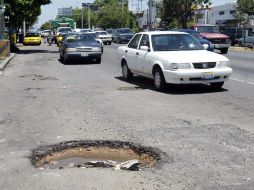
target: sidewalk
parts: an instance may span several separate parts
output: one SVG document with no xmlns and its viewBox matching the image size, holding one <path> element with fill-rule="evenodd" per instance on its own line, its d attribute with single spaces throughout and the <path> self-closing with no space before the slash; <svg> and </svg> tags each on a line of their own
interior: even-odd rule
<svg viewBox="0 0 254 190">
<path fill-rule="evenodd" d="M 252 48 L 244 47 L 235 46 L 231 46 L 230 45 L 229 50 L 238 51 L 243 51 L 254 52 L 254 48 L 250 49 Z"/>
<path fill-rule="evenodd" d="M 2 60 L 0 58 L 0 71 L 3 71 L 9 62 L 14 58 L 15 54 L 16 53 L 11 53 L 9 57 L 6 57 L 6 58 Z"/>
</svg>

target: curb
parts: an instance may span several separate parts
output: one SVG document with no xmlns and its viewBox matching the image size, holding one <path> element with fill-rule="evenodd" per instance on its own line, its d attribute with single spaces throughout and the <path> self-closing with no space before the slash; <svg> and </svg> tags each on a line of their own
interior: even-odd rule
<svg viewBox="0 0 254 190">
<path fill-rule="evenodd" d="M 250 52 L 254 52 L 254 49 L 253 49 L 246 47 L 230 47 L 229 50 L 238 51 L 243 51 Z"/>
<path fill-rule="evenodd" d="M 9 57 L 7 57 L 1 62 L 0 67 L 0 71 L 4 71 L 5 68 L 9 62 L 13 59 L 16 54 L 15 53 L 11 53 Z"/>
</svg>

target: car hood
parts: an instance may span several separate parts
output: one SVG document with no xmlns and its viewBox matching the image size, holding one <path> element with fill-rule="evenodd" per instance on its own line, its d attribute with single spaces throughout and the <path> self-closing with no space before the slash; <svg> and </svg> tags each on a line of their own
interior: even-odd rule
<svg viewBox="0 0 254 190">
<path fill-rule="evenodd" d="M 169 51 L 153 52 L 155 56 L 154 55 L 155 59 L 162 59 L 166 61 L 168 61 L 172 63 L 184 63 L 203 62 L 211 62 L 224 61 L 228 61 L 228 57 L 227 59 L 225 56 L 212 52 L 205 50 L 193 50 L 191 51 Z"/>
<path fill-rule="evenodd" d="M 229 36 L 219 33 L 200 33 L 201 35 L 202 36 L 208 39 L 217 38 L 217 39 L 220 38 L 224 38 L 222 39 L 229 38 Z"/>
</svg>

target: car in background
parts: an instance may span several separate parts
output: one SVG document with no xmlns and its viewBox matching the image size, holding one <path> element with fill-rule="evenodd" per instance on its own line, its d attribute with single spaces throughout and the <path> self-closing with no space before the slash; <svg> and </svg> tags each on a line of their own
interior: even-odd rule
<svg viewBox="0 0 254 190">
<path fill-rule="evenodd" d="M 231 41 L 231 45 L 234 46 L 235 44 L 239 44 L 239 39 L 243 37 L 246 33 L 246 31 L 249 29 L 245 28 L 229 27 L 224 26 L 220 26 L 220 31 L 221 33 L 226 35 L 230 37 Z"/>
<path fill-rule="evenodd" d="M 115 29 L 114 31 L 113 42 L 116 43 L 127 43 L 131 40 L 134 35 L 133 31 L 129 28 L 118 28 L 120 29 Z"/>
<path fill-rule="evenodd" d="M 209 41 L 205 39 L 201 36 L 199 32 L 191 29 L 176 29 L 173 31 L 177 31 L 189 33 L 191 35 L 203 45 L 203 44 L 207 44 L 208 45 L 208 49 L 206 50 L 210 51 L 214 51 L 214 49 L 213 44 Z"/>
<path fill-rule="evenodd" d="M 249 33 L 249 35 L 245 37 L 240 38 L 239 41 L 239 46 L 242 47 L 247 47 L 254 48 L 254 33 Z"/>
<path fill-rule="evenodd" d="M 72 60 L 92 61 L 92 62 L 100 64 L 101 63 L 102 49 L 101 45 L 99 44 L 91 33 L 66 33 L 63 37 L 62 41 L 59 46 L 60 58 L 60 60 L 64 62 L 64 64 L 68 64 Z"/>
<path fill-rule="evenodd" d="M 41 37 L 43 37 L 43 38 L 48 36 L 53 32 L 50 30 L 45 30 L 41 31 Z"/>
<path fill-rule="evenodd" d="M 112 39 L 112 37 L 105 31 L 95 31 L 95 32 L 99 38 L 102 42 L 103 44 L 107 44 L 111 45 Z"/>
<path fill-rule="evenodd" d="M 72 29 L 69 27 L 58 27 L 56 31 L 56 36 L 55 41 L 58 46 L 59 46 L 59 44 L 62 40 L 64 34 L 72 32 Z"/>
<path fill-rule="evenodd" d="M 225 54 L 227 53 L 229 48 L 231 44 L 231 42 L 230 37 L 224 34 L 220 33 L 219 29 L 215 25 L 201 24 L 196 24 L 198 25 L 193 25 L 192 28 L 193 29 L 200 32 L 201 36 L 206 39 L 210 41 L 213 44 L 214 48 L 220 50 L 221 54 Z"/>
<path fill-rule="evenodd" d="M 94 32 L 90 29 L 86 28 L 87 29 L 81 29 L 80 32 Z"/>
<path fill-rule="evenodd" d="M 220 89 L 232 73 L 232 69 L 230 66 L 229 60 L 224 56 L 210 51 L 206 51 L 207 46 L 205 43 L 203 46 L 189 34 L 183 32 L 171 31 L 155 31 L 153 32 L 145 32 L 137 33 L 127 45 L 118 48 L 117 57 L 122 68 L 122 75 L 125 80 L 130 80 L 134 74 L 140 75 L 154 80 L 154 85 L 156 89 L 160 91 L 164 89 L 167 83 L 172 84 L 185 84 L 202 83 L 209 84 L 214 89 Z"/>
<path fill-rule="evenodd" d="M 23 43 L 24 46 L 29 45 L 41 45 L 41 37 L 39 33 L 37 32 L 27 32 L 24 38 Z"/>
<path fill-rule="evenodd" d="M 113 37 L 114 29 L 106 29 L 106 31 L 110 36 L 113 40 Z"/>
</svg>

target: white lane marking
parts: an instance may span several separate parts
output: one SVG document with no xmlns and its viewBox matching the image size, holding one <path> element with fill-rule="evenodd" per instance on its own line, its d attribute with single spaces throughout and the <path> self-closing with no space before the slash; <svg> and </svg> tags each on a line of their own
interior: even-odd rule
<svg viewBox="0 0 254 190">
<path fill-rule="evenodd" d="M 254 82 L 251 82 L 243 80 L 232 78 L 229 79 L 232 80 L 239 82 L 246 83 L 252 85 L 254 85 Z"/>
</svg>

